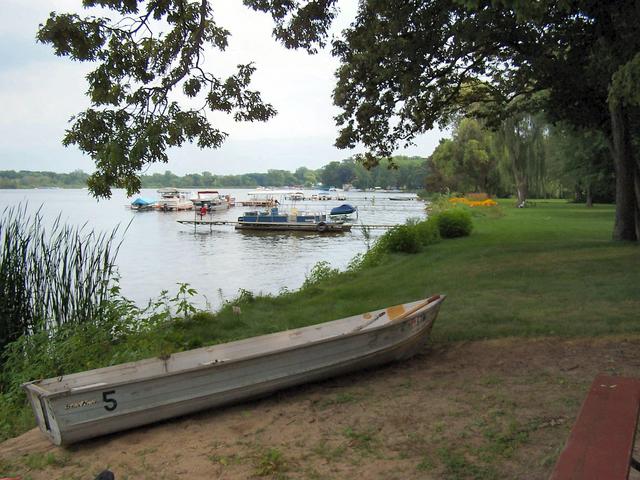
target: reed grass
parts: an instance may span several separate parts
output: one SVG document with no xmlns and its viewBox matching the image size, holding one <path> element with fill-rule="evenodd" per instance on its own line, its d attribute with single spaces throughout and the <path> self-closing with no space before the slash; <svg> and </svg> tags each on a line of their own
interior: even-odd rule
<svg viewBox="0 0 640 480">
<path fill-rule="evenodd" d="M 106 313 L 111 281 L 116 273 L 114 262 L 121 244 L 116 241 L 118 226 L 109 233 L 98 233 L 83 226 L 71 226 L 64 223 L 59 215 L 46 229 L 41 208 L 30 214 L 27 203 L 4 209 L 0 221 L 0 349 L 23 335 L 30 335 L 40 331 L 51 331 L 63 325 L 101 321 Z"/>
</svg>

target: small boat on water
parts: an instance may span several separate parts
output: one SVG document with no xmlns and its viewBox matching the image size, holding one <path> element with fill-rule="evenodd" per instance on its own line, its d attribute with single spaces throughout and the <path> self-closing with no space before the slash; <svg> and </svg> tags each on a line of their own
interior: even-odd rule
<svg viewBox="0 0 640 480">
<path fill-rule="evenodd" d="M 300 212 L 294 208 L 288 213 L 280 212 L 278 207 L 274 207 L 264 212 L 254 211 L 246 212 L 244 215 L 239 217 L 235 228 L 240 230 L 244 229 L 259 230 L 282 231 L 312 231 L 321 233 L 330 232 L 346 232 L 351 230 L 351 225 L 344 222 L 330 219 L 326 214 L 316 213 L 308 213 Z"/>
<path fill-rule="evenodd" d="M 172 211 L 189 210 L 193 208 L 193 203 L 189 200 L 190 195 L 189 192 L 179 190 L 175 188 L 162 188 L 157 191 L 160 195 L 160 200 L 156 204 L 156 208 L 162 211 Z"/>
<path fill-rule="evenodd" d="M 231 198 L 227 195 L 226 196 L 221 194 L 216 190 L 201 190 L 196 192 L 196 195 L 190 198 L 194 208 L 199 209 L 204 206 L 207 208 L 207 211 L 227 210 L 232 204 Z"/>
<path fill-rule="evenodd" d="M 253 192 L 248 192 L 247 194 L 249 198 L 241 202 L 243 206 L 264 207 L 269 207 L 277 205 L 279 203 L 277 197 L 282 193 L 279 191 L 272 191 L 262 189 L 264 190 L 257 190 Z"/>
<path fill-rule="evenodd" d="M 330 214 L 331 216 L 344 215 L 350 215 L 356 212 L 357 212 L 357 207 L 355 207 L 349 204 L 342 204 L 341 206 L 335 207 L 331 209 Z"/>
<path fill-rule="evenodd" d="M 413 196 L 396 196 L 392 197 L 389 197 L 389 200 L 392 201 L 413 201 L 417 199 L 419 197 Z"/>
<path fill-rule="evenodd" d="M 137 197 L 130 205 L 130 209 L 138 211 L 146 211 L 153 210 L 156 204 L 156 200 L 143 198 L 144 197 Z"/>
<path fill-rule="evenodd" d="M 343 204 L 339 206 L 332 208 L 329 217 L 336 221 L 340 221 L 344 222 L 349 220 L 353 220 L 358 218 L 358 212 L 357 207 L 347 204 Z M 355 218 L 353 217 L 355 212 Z"/>
<path fill-rule="evenodd" d="M 445 296 L 436 295 L 427 299 L 386 308 L 329 322 L 134 362 L 23 384 L 40 429 L 55 445 L 66 444 L 214 407 L 268 394 L 280 389 L 410 357 L 424 346 Z"/>
<path fill-rule="evenodd" d="M 295 201 L 301 201 L 305 200 L 305 196 L 304 192 L 300 191 L 293 191 L 293 192 L 286 194 L 284 198 L 288 200 Z"/>
</svg>

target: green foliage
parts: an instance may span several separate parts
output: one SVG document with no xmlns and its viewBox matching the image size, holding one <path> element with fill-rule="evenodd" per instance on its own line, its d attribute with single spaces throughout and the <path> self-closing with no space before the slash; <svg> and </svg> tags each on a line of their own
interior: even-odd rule
<svg viewBox="0 0 640 480">
<path fill-rule="evenodd" d="M 390 158 L 396 168 L 381 166 L 368 170 L 354 158 L 349 158 L 339 162 L 332 162 L 317 170 L 312 170 L 306 167 L 300 167 L 294 172 L 278 169 L 270 169 L 265 173 L 256 172 L 236 175 L 216 175 L 206 171 L 201 173 L 190 173 L 180 177 L 170 171 L 138 176 L 141 188 L 174 187 L 181 188 L 204 187 L 230 187 L 253 188 L 258 186 L 275 187 L 298 185 L 313 187 L 320 181 L 328 186 L 334 185 L 340 187 L 345 183 L 349 183 L 358 188 L 386 187 L 417 189 L 423 185 L 426 173 L 424 163 L 426 159 L 419 157 L 405 157 L 400 156 Z M 62 174 L 51 172 L 9 171 L 0 171 L 0 189 L 46 187 L 77 188 L 86 187 L 89 175 L 79 170 L 68 174 Z"/>
<path fill-rule="evenodd" d="M 374 246 L 363 255 L 358 264 L 359 268 L 371 267 L 380 264 L 388 253 L 402 253 L 413 254 L 422 251 L 425 246 L 431 245 L 439 242 L 441 237 L 436 219 L 432 216 L 426 220 L 420 221 L 413 219 L 409 219 L 406 224 L 391 228 L 386 232 L 375 242 Z"/>
<path fill-rule="evenodd" d="M 573 196 L 575 202 L 584 202 L 613 203 L 615 199 L 615 169 L 611 157 L 610 147 L 604 135 L 596 130 L 577 129 L 565 123 L 558 123 L 550 128 L 548 139 L 546 143 L 547 169 L 548 174 L 545 182 L 553 195 L 562 198 Z"/>
<path fill-rule="evenodd" d="M 389 162 L 385 165 L 378 165 L 368 168 L 356 157 L 351 157 L 340 162 L 336 161 L 331 162 L 317 171 L 317 178 L 326 186 L 333 186 L 340 187 L 344 184 L 350 184 L 357 188 L 366 189 L 375 187 L 388 188 L 399 188 L 418 189 L 423 186 L 426 174 L 425 159 L 420 157 L 393 156 L 389 158 Z"/>
<path fill-rule="evenodd" d="M 430 192 L 443 192 L 447 191 L 466 192 L 479 192 L 496 193 L 498 189 L 496 168 L 498 158 L 493 150 L 493 146 L 495 134 L 488 129 L 478 120 L 471 118 L 462 118 L 453 125 L 452 139 L 443 139 L 428 160 L 429 175 L 427 176 L 426 187 Z"/>
<path fill-rule="evenodd" d="M 50 331 L 63 325 L 102 321 L 106 314 L 106 303 L 109 297 L 110 282 L 115 273 L 114 262 L 119 246 L 115 241 L 117 229 L 108 234 L 85 231 L 83 227 L 73 227 L 63 224 L 58 216 L 47 232 L 40 211 L 29 214 L 25 205 L 5 209 L 0 220 L 0 238 L 2 243 L 0 253 L 0 350 L 8 343 L 23 335 Z"/>
<path fill-rule="evenodd" d="M 636 53 L 633 57 L 624 64 L 619 67 L 612 77 L 612 84 L 608 94 L 608 102 L 611 104 L 620 104 L 626 106 L 640 106 L 640 95 L 636 86 L 640 83 L 640 53 Z"/>
<path fill-rule="evenodd" d="M 258 476 L 270 476 L 274 478 L 279 478 L 287 469 L 287 464 L 282 452 L 275 448 L 271 448 L 262 453 L 257 460 L 255 474 Z"/>
<path fill-rule="evenodd" d="M 529 196 L 531 189 L 535 188 L 538 192 L 545 176 L 545 136 L 546 124 L 541 115 L 519 114 L 514 114 L 505 119 L 502 123 L 497 138 L 497 150 L 502 152 L 501 158 L 502 162 L 502 171 L 507 173 L 502 177 L 510 182 L 515 188 L 519 204 L 523 204 Z"/>
<path fill-rule="evenodd" d="M 416 253 L 422 250 L 422 245 L 418 236 L 418 232 L 415 225 L 408 224 L 398 226 L 391 229 L 382 236 L 379 241 L 383 243 L 385 250 L 390 252 L 409 253 Z"/>
<path fill-rule="evenodd" d="M 640 111 L 636 86 L 640 70 L 640 38 L 637 27 L 640 22 L 640 12 L 633 2 L 552 2 L 497 1 L 492 2 L 433 0 L 412 0 L 404 2 L 362 2 L 356 19 L 334 44 L 334 53 L 340 60 L 333 102 L 343 110 L 336 118 L 340 131 L 335 145 L 350 149 L 362 143 L 374 158 L 384 157 L 436 124 L 449 125 L 461 112 L 481 118 L 492 128 L 498 128 L 505 119 L 516 119 L 504 125 L 503 145 L 520 203 L 530 195 L 529 189 L 544 189 L 540 174 L 544 171 L 542 149 L 536 144 L 540 129 L 523 129 L 536 114 L 543 112 L 551 122 L 565 121 L 576 127 L 599 131 L 609 137 L 618 171 L 618 213 L 613 236 L 619 240 L 637 241 L 639 202 L 633 186 L 640 180 L 634 162 L 637 157 Z M 475 155 L 481 150 L 473 148 L 473 163 L 483 163 L 484 155 Z M 451 145 L 446 141 L 441 148 L 449 156 Z M 415 32 L 430 32 L 426 36 Z"/>
<path fill-rule="evenodd" d="M 168 161 L 166 150 L 192 141 L 202 148 L 219 147 L 228 135 L 212 125 L 201 105 L 213 112 L 219 111 L 233 116 L 235 121 L 266 121 L 277 113 L 270 104 L 263 102 L 259 93 L 248 88 L 255 68 L 252 64 L 238 65 L 236 73 L 224 79 L 202 69 L 205 49 L 212 48 L 222 51 L 226 49 L 230 32 L 214 23 L 212 5 L 208 1 L 190 2 L 171 0 L 159 2 L 105 0 L 99 2 L 101 17 L 52 13 L 36 35 L 39 42 L 52 45 L 57 56 L 65 56 L 77 61 L 91 62 L 96 66 L 87 76 L 90 107 L 74 116 L 63 140 L 64 145 L 75 145 L 94 160 L 97 169 L 88 180 L 89 190 L 98 197 L 110 197 L 112 187 L 123 187 L 131 195 L 142 187 L 138 173 L 151 163 Z M 199 100 L 198 106 L 183 108 L 172 98 L 179 87 L 186 96 Z M 87 9 L 97 2 L 83 2 Z"/>
<path fill-rule="evenodd" d="M 197 310 L 190 302 L 189 299 L 198 293 L 195 289 L 189 287 L 188 283 L 178 283 L 179 289 L 175 296 L 170 300 L 177 306 L 176 313 L 178 315 L 182 315 L 186 319 L 191 315 L 195 314 Z"/>
<path fill-rule="evenodd" d="M 0 188 L 5 189 L 30 188 L 56 187 L 63 188 L 81 188 L 86 187 L 89 175 L 80 170 L 76 170 L 68 174 L 42 171 L 28 171 L 22 170 L 20 171 L 0 171 Z"/>
<path fill-rule="evenodd" d="M 306 277 L 301 288 L 304 290 L 314 286 L 328 279 L 333 278 L 339 274 L 339 270 L 331 267 L 330 263 L 326 261 L 320 261 L 315 264 L 312 268 L 310 272 Z"/>
<path fill-rule="evenodd" d="M 470 213 L 466 210 L 461 208 L 454 208 L 440 212 L 435 218 L 437 223 L 440 235 L 443 238 L 450 238 L 461 237 L 470 235 L 473 228 L 473 224 Z"/>
<path fill-rule="evenodd" d="M 417 235 L 420 242 L 423 246 L 431 245 L 439 242 L 441 238 L 439 227 L 437 219 L 433 218 L 428 218 L 427 220 L 416 223 L 414 228 L 416 229 Z"/>
</svg>

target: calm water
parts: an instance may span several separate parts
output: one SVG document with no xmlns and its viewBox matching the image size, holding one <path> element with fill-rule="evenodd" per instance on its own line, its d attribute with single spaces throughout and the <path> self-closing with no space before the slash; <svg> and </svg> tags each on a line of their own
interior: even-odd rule
<svg viewBox="0 0 640 480">
<path fill-rule="evenodd" d="M 235 231 L 232 226 L 199 227 L 196 231 L 191 227 L 177 223 L 177 219 L 194 219 L 194 212 L 133 212 L 128 207 L 130 201 L 122 190 L 115 190 L 111 199 L 98 201 L 92 198 L 86 190 L 44 190 L 0 190 L 0 204 L 1 208 L 27 201 L 32 211 L 41 206 L 45 218 L 52 219 L 60 213 L 67 222 L 102 231 L 110 231 L 119 224 L 122 229 L 131 223 L 122 243 L 117 260 L 123 294 L 141 306 L 164 290 L 175 293 L 179 282 L 187 282 L 200 293 L 196 303 L 203 307 L 208 303 L 216 309 L 223 301 L 236 296 L 241 288 L 257 293 L 276 293 L 285 288 L 298 289 L 315 263 L 325 261 L 343 270 L 355 254 L 366 251 L 365 239 L 360 228 L 349 233 L 329 235 Z M 346 202 L 359 207 L 359 222 L 367 224 L 399 224 L 410 218 L 424 218 L 424 203 L 414 200 L 392 201 L 388 198 L 408 195 L 377 192 L 345 192 L 347 201 L 316 201 L 296 202 L 297 209 L 328 213 L 332 207 Z M 248 208 L 236 207 L 212 214 L 214 219 L 234 220 Z M 230 194 L 240 201 L 248 198 L 247 189 L 220 189 L 221 193 Z M 158 198 L 155 188 L 140 192 L 144 198 Z M 379 236 L 384 230 L 372 230 L 372 238 Z"/>
</svg>

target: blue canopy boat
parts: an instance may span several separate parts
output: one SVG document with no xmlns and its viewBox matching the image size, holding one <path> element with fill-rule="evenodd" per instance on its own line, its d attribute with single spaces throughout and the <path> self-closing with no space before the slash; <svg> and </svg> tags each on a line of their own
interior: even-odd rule
<svg viewBox="0 0 640 480">
<path fill-rule="evenodd" d="M 350 231 L 351 225 L 346 223 L 329 220 L 325 214 L 313 213 L 311 214 L 298 212 L 297 209 L 293 209 L 288 213 L 280 212 L 278 207 L 274 207 L 265 212 L 252 211 L 246 213 L 238 218 L 236 229 L 271 230 L 292 231 L 315 231 L 320 233 L 327 232 L 339 232 Z"/>
<path fill-rule="evenodd" d="M 343 204 L 330 210 L 330 215 L 348 215 L 352 214 L 357 211 L 357 208 L 352 206 L 348 204 Z"/>
<path fill-rule="evenodd" d="M 145 210 L 149 210 L 153 209 L 156 203 L 156 200 L 147 199 L 142 197 L 138 197 L 131 204 L 131 209 L 140 211 Z"/>
</svg>

